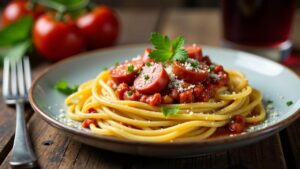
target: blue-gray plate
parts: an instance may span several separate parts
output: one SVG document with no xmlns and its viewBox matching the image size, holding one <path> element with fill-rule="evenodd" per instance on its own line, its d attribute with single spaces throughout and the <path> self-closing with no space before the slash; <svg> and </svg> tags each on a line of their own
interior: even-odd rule
<svg viewBox="0 0 300 169">
<path fill-rule="evenodd" d="M 239 70 L 245 74 L 249 80 L 250 84 L 262 92 L 264 97 L 264 102 L 272 100 L 273 106 L 267 106 L 267 119 L 262 123 L 252 127 L 242 134 L 231 136 L 225 136 L 190 142 L 170 142 L 158 143 L 133 141 L 106 136 L 95 135 L 88 130 L 80 127 L 80 123 L 67 119 L 65 115 L 66 107 L 63 102 L 66 96 L 60 93 L 53 88 L 54 84 L 61 79 L 65 79 L 71 84 L 80 84 L 87 80 L 95 78 L 105 67 L 109 67 L 114 64 L 136 56 L 142 53 L 147 45 L 136 45 L 130 46 L 117 47 L 85 53 L 79 55 L 62 61 L 54 65 L 40 75 L 34 82 L 31 88 L 29 99 L 34 110 L 49 124 L 71 136 L 75 140 L 100 148 L 117 152 L 146 156 L 163 157 L 179 157 L 194 156 L 216 151 L 223 150 L 256 142 L 269 136 L 279 131 L 287 126 L 298 118 L 300 114 L 300 80 L 297 75 L 287 68 L 279 64 L 259 56 L 239 51 L 219 48 L 207 47 L 203 47 L 204 53 L 210 56 L 213 62 L 224 65 L 225 69 L 234 69 Z M 290 101 L 294 102 L 289 107 L 286 103 Z"/>
</svg>

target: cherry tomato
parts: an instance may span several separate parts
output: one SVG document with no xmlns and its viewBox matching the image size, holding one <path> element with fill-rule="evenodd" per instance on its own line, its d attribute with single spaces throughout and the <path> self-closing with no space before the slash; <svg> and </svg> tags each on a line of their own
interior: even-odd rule
<svg viewBox="0 0 300 169">
<path fill-rule="evenodd" d="M 27 1 L 23 1 L 19 0 L 20 1 L 13 1 L 8 4 L 4 9 L 3 11 L 3 15 L 2 22 L 4 26 L 6 26 L 12 23 L 16 22 L 16 21 L 24 16 L 32 16 L 35 20 L 41 15 L 44 13 L 44 9 L 40 6 L 36 6 L 34 9 L 30 9 Z"/>
<path fill-rule="evenodd" d="M 88 47 L 92 49 L 105 47 L 113 45 L 116 41 L 119 33 L 119 23 L 117 18 L 113 11 L 108 7 L 104 6 L 101 6 L 97 7 L 92 11 L 78 18 L 77 23 L 77 25 L 80 29 L 85 38 L 86 43 Z"/>
<path fill-rule="evenodd" d="M 54 18 L 51 14 L 45 14 L 38 19 L 35 24 L 33 30 L 33 42 L 37 50 L 41 55 L 47 59 L 52 61 L 56 61 L 70 56 L 81 52 L 84 48 L 84 40 L 74 22 L 70 21 L 59 21 Z"/>
</svg>

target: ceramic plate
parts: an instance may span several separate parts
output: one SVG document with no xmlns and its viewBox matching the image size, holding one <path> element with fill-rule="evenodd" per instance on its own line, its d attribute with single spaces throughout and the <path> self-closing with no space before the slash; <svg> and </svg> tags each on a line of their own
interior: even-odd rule
<svg viewBox="0 0 300 169">
<path fill-rule="evenodd" d="M 262 123 L 252 127 L 245 133 L 231 137 L 225 136 L 198 141 L 190 142 L 180 142 L 155 143 L 132 141 L 105 136 L 101 136 L 93 134 L 89 130 L 81 128 L 81 124 L 67 119 L 64 115 L 66 110 L 64 103 L 65 96 L 53 89 L 54 84 L 61 79 L 65 79 L 71 84 L 80 84 L 85 81 L 94 78 L 106 67 L 108 67 L 118 61 L 123 61 L 136 56 L 142 53 L 147 45 L 140 45 L 136 46 L 125 46 L 90 52 L 63 61 L 56 64 L 40 75 L 34 82 L 30 91 L 30 102 L 33 108 L 46 122 L 69 135 L 76 140 L 96 147 L 117 152 L 148 156 L 163 157 L 176 157 L 193 156 L 215 151 L 223 150 L 256 142 L 269 136 L 279 131 L 295 120 L 300 114 L 299 107 L 300 109 L 300 80 L 298 76 L 288 69 L 279 64 L 255 55 L 238 51 L 219 48 L 204 47 L 204 53 L 210 56 L 215 63 L 223 64 L 226 69 L 236 69 L 242 71 L 247 77 L 252 86 L 262 91 L 264 97 L 264 101 L 273 100 L 273 107 L 267 107 L 267 119 Z M 287 106 L 287 101 L 293 101 L 292 106 Z"/>
</svg>

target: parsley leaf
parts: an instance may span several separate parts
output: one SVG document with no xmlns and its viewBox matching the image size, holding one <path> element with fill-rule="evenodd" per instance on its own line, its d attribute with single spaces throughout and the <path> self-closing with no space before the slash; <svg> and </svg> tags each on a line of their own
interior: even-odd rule
<svg viewBox="0 0 300 169">
<path fill-rule="evenodd" d="M 146 66 L 150 67 L 152 65 L 151 62 L 146 62 Z"/>
<path fill-rule="evenodd" d="M 127 71 L 131 73 L 132 72 L 134 71 L 134 67 L 131 63 L 127 68 Z"/>
<path fill-rule="evenodd" d="M 180 49 L 181 49 L 181 48 L 184 44 L 184 40 L 183 36 L 180 36 L 176 37 L 176 38 L 172 43 L 173 50 L 176 51 Z"/>
<path fill-rule="evenodd" d="M 153 32 L 152 34 L 151 32 L 151 37 L 150 39 L 155 48 L 159 50 L 170 50 L 171 44 L 171 43 L 170 39 L 166 36 L 164 36 L 157 32 Z"/>
<path fill-rule="evenodd" d="M 182 62 L 186 61 L 188 57 L 187 51 L 183 49 L 179 49 L 175 52 L 177 53 L 174 53 L 173 60 L 179 61 Z"/>
<path fill-rule="evenodd" d="M 191 65 L 193 67 L 197 67 L 199 64 L 200 63 L 194 60 L 188 60 L 188 61 Z"/>
<path fill-rule="evenodd" d="M 133 92 L 131 91 L 127 91 L 127 95 L 130 96 L 134 95 L 133 94 Z"/>
<path fill-rule="evenodd" d="M 161 111 L 164 115 L 164 116 L 168 117 L 167 116 L 175 115 L 179 110 L 179 107 L 177 106 L 175 107 L 161 107 Z"/>
<path fill-rule="evenodd" d="M 149 75 L 144 75 L 144 79 L 147 80 L 149 80 L 150 76 L 149 78 Z"/>
<path fill-rule="evenodd" d="M 170 41 L 170 39 L 166 36 L 164 36 L 157 32 L 152 32 L 154 33 L 151 33 L 150 41 L 151 41 L 155 49 L 150 52 L 149 57 L 155 60 L 156 61 L 164 62 L 172 60 L 174 61 L 174 60 L 182 62 L 186 61 L 188 58 L 187 50 L 183 49 L 184 42 L 184 38 L 182 36 L 178 36 L 174 41 Z"/>
<path fill-rule="evenodd" d="M 68 86 L 68 84 L 66 80 L 61 80 L 57 82 L 54 87 L 55 89 L 64 94 L 69 95 L 77 91 L 78 89 L 78 85 Z"/>
<path fill-rule="evenodd" d="M 286 104 L 287 106 L 291 106 L 293 103 L 293 101 L 287 101 Z"/>
<path fill-rule="evenodd" d="M 159 50 L 154 50 L 149 53 L 149 57 L 155 60 L 156 61 L 165 62 L 169 60 L 170 60 L 171 56 L 172 56 L 172 52 L 168 50 L 161 50 L 157 49 Z"/>
</svg>

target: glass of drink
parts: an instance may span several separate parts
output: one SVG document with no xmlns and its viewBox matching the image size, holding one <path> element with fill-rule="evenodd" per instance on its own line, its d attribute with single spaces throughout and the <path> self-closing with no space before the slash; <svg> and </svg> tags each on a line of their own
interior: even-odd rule
<svg viewBox="0 0 300 169">
<path fill-rule="evenodd" d="M 296 6 L 296 0 L 222 0 L 223 33 L 224 35 L 224 46 L 244 50 L 262 55 L 277 61 L 281 61 L 290 54 L 291 47 L 291 43 L 289 40 L 293 18 Z"/>
</svg>

